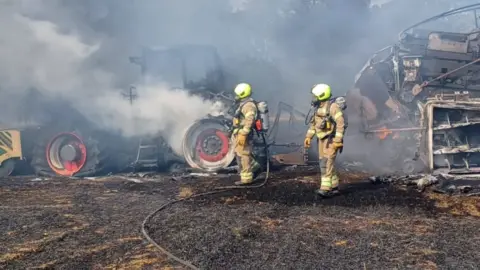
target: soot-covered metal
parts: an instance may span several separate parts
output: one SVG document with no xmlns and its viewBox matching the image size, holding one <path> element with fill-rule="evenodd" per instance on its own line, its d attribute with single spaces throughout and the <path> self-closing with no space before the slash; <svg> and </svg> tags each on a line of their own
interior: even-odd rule
<svg viewBox="0 0 480 270">
<path fill-rule="evenodd" d="M 399 42 L 381 50 L 372 56 L 356 78 L 355 87 L 347 94 L 347 101 L 350 112 L 352 129 L 367 134 L 379 140 L 389 140 L 396 139 L 398 144 L 403 145 L 402 156 L 413 162 L 413 166 L 406 166 L 404 172 L 410 173 L 416 170 L 431 171 L 439 171 L 451 173 L 476 173 L 480 168 L 478 153 L 479 141 L 475 130 L 479 124 L 480 106 L 480 31 L 476 14 L 480 8 L 480 4 L 474 4 L 440 14 L 416 24 L 401 32 Z"/>
</svg>

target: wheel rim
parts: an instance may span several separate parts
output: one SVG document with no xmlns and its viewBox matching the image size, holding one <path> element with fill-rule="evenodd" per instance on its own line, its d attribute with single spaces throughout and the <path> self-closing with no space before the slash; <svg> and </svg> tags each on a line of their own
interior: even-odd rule
<svg viewBox="0 0 480 270">
<path fill-rule="evenodd" d="M 86 147 L 81 138 L 77 135 L 73 133 L 61 133 L 56 135 L 55 135 L 49 143 L 46 149 L 46 156 L 49 167 L 57 174 L 63 176 L 72 176 L 83 168 L 86 162 L 87 156 L 87 152 Z"/>
<path fill-rule="evenodd" d="M 216 129 L 208 129 L 199 134 L 196 143 L 196 150 L 200 158 L 206 161 L 211 162 L 216 162 L 221 160 L 228 154 L 229 148 L 229 140 L 227 136 L 222 132 Z"/>
<path fill-rule="evenodd" d="M 235 155 L 233 147 L 227 131 L 227 127 L 223 124 L 222 119 L 210 118 L 205 118 L 196 122 L 187 129 L 182 144 L 183 156 L 190 167 L 210 172 L 221 170 L 231 164 L 235 157 Z"/>
</svg>

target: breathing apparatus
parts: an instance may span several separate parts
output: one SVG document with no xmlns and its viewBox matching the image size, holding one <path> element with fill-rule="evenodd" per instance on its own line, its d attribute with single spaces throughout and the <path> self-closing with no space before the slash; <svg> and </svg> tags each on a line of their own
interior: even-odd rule
<svg viewBox="0 0 480 270">
<path fill-rule="evenodd" d="M 331 89 L 329 85 L 323 84 L 318 84 L 313 86 L 311 92 L 313 96 L 311 103 L 310 109 L 305 118 L 305 125 L 309 125 L 313 122 L 315 115 L 319 108 L 322 102 L 326 102 L 325 115 L 320 123 L 318 123 L 317 127 L 322 130 L 329 130 L 333 131 L 327 135 L 323 138 L 316 138 L 319 139 L 324 139 L 328 138 L 328 143 L 332 142 L 332 136 L 335 132 L 336 128 L 336 122 L 330 114 L 331 104 L 336 103 L 342 111 L 346 109 L 346 101 L 344 96 L 336 97 L 331 97 Z M 307 151 L 305 148 L 304 157 L 305 161 L 308 161 L 308 156 Z M 345 118 L 345 129 L 347 124 Z"/>
<path fill-rule="evenodd" d="M 267 102 L 263 101 L 259 101 L 261 102 L 255 102 L 255 104 L 257 108 L 257 119 L 256 119 L 254 124 L 256 133 L 262 140 L 263 145 L 264 149 L 264 154 L 266 159 L 267 171 L 267 177 L 268 179 L 270 158 L 269 151 L 269 146 L 267 140 L 267 135 L 269 127 L 269 117 L 268 113 L 269 111 Z"/>
<path fill-rule="evenodd" d="M 241 114 L 242 106 L 243 106 L 242 101 L 246 98 L 250 97 L 252 93 L 252 89 L 250 85 L 246 83 L 241 83 L 236 86 L 234 90 L 235 96 L 235 102 L 234 107 L 236 107 L 236 110 L 234 114 L 233 125 L 238 127 Z M 254 123 L 254 127 L 258 134 L 263 133 L 267 133 L 269 128 L 268 104 L 264 101 L 257 102 L 252 100 L 257 108 L 257 116 Z"/>
<path fill-rule="evenodd" d="M 328 101 L 329 98 L 330 100 L 331 94 L 331 89 L 329 85 L 325 84 L 317 84 L 313 86 L 311 90 L 312 96 L 311 106 L 309 111 L 305 119 L 305 125 L 307 125 L 312 122 L 315 113 L 319 106 L 322 101 Z M 311 115 L 310 115 L 312 111 L 315 112 Z"/>
<path fill-rule="evenodd" d="M 319 107 L 322 102 L 328 102 L 328 107 L 326 111 L 326 116 L 323 120 L 319 125 L 319 129 L 330 129 L 329 124 L 334 122 L 330 115 L 330 107 L 332 103 L 336 103 L 342 111 L 346 109 L 346 103 L 344 97 L 331 97 L 331 89 L 329 85 L 325 84 L 317 84 L 313 86 L 311 91 L 312 95 L 311 107 L 305 118 L 305 126 L 311 123 L 315 114 Z"/>
<path fill-rule="evenodd" d="M 345 97 L 341 96 L 338 97 L 334 97 L 327 101 L 328 103 L 329 101 L 329 108 L 327 108 L 327 116 L 321 124 L 320 122 L 319 128 L 322 129 L 327 129 L 329 128 L 327 123 L 325 119 L 332 116 L 329 115 L 330 111 L 330 107 L 332 103 L 336 103 L 343 112 L 347 107 Z M 320 105 L 320 101 L 313 100 L 311 103 L 311 106 L 305 118 L 305 125 L 309 125 L 312 121 L 316 111 L 317 111 Z"/>
<path fill-rule="evenodd" d="M 261 137 L 262 135 L 264 136 L 268 133 L 269 127 L 269 111 L 267 102 L 263 101 L 258 102 L 254 101 L 252 101 L 255 105 L 257 109 L 257 115 L 253 125 L 254 130 L 256 131 L 257 135 Z M 239 104 L 234 114 L 233 123 L 233 125 L 231 129 L 233 131 L 234 128 L 239 128 L 242 106 L 245 104 Z"/>
<path fill-rule="evenodd" d="M 257 109 L 256 119 L 254 120 L 253 127 L 257 135 L 261 138 L 264 145 L 264 149 L 268 164 L 269 155 L 267 139 L 267 135 L 269 128 L 269 111 L 267 102 L 263 101 L 258 102 L 253 100 L 252 101 L 255 105 Z M 236 86 L 234 90 L 235 96 L 235 101 L 234 105 L 235 111 L 233 114 L 233 124 L 229 132 L 231 134 L 235 128 L 240 128 L 240 120 L 242 112 L 242 107 L 246 104 L 242 102 L 247 98 L 251 96 L 252 92 L 252 88 L 249 84 L 245 83 L 241 83 Z"/>
</svg>

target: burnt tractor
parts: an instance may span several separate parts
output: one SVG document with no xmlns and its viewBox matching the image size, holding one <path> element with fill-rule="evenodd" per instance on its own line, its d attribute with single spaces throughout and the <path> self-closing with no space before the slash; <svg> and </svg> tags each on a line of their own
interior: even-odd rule
<svg viewBox="0 0 480 270">
<path fill-rule="evenodd" d="M 17 112 L 10 113 L 17 119 L 2 119 L 0 127 L 0 177 L 8 176 L 15 172 L 23 174 L 33 173 L 37 175 L 48 176 L 86 177 L 113 172 L 145 170 L 158 170 L 169 169 L 185 162 L 183 158 L 174 153 L 163 138 L 159 135 L 125 138 L 118 134 L 104 131 L 90 122 L 71 106 L 69 101 L 56 99 L 52 100 L 33 89 L 21 102 L 24 106 Z M 224 79 L 219 58 L 214 47 L 195 45 L 183 45 L 166 48 L 145 48 L 140 57 L 130 57 L 131 62 L 140 65 L 143 77 L 158 77 L 176 88 L 186 89 L 192 93 L 210 99 L 224 87 Z M 133 103 L 139 93 L 132 86 L 124 96 Z M 9 123 L 28 123 L 20 127 Z"/>
<path fill-rule="evenodd" d="M 228 101 L 229 97 L 222 92 L 225 88 L 225 76 L 220 58 L 215 47 L 206 45 L 189 44 L 169 47 L 152 48 L 154 47 L 143 48 L 141 56 L 137 57 L 130 57 L 130 62 L 139 65 L 141 69 L 141 77 L 145 80 L 160 81 L 166 83 L 173 89 L 180 89 L 188 92 L 193 95 L 199 96 L 207 100 Z M 136 159 L 134 162 L 134 168 L 138 170 L 152 168 L 164 168 L 169 165 L 177 165 L 185 162 L 184 158 L 174 153 L 170 146 L 160 136 L 155 135 L 148 138 L 141 138 Z M 221 140 L 225 138 L 219 132 L 208 143 L 217 143 L 217 140 Z M 137 92 L 130 92 L 130 98 L 134 99 L 134 97 L 142 94 Z"/>
<path fill-rule="evenodd" d="M 260 101 L 257 106 L 259 110 L 259 114 L 263 116 L 256 121 L 261 121 L 262 128 L 255 132 L 253 148 L 253 153 L 257 160 L 263 163 L 269 161 L 273 169 L 280 167 L 291 165 L 308 165 L 310 159 L 315 156 L 315 152 L 304 152 L 303 145 L 301 141 L 305 135 L 306 127 L 303 123 L 306 115 L 302 112 L 285 103 L 281 102 L 278 104 L 276 113 L 274 117 L 270 117 L 268 113 L 268 108 L 265 102 Z M 228 167 L 235 163 L 235 156 L 233 146 L 231 140 L 232 120 L 234 116 L 234 110 L 229 110 L 224 114 L 215 116 L 209 115 L 195 122 L 187 131 L 183 141 L 183 151 L 185 159 L 190 167 L 208 172 L 219 171 Z M 234 102 L 230 101 L 230 108 L 235 108 L 236 106 Z"/>
<path fill-rule="evenodd" d="M 13 173 L 22 174 L 28 174 L 32 173 L 42 176 L 73 176 L 84 177 L 123 169 L 115 166 L 120 164 L 113 160 L 122 159 L 123 155 L 110 155 L 109 150 L 114 144 L 125 145 L 121 136 L 97 129 L 67 102 L 58 99 L 52 100 L 42 95 L 33 88 L 29 94 L 24 97 L 21 103 L 27 106 L 20 106 L 20 111 L 4 113 L 10 115 L 9 119 L 3 119 L 0 128 L 0 177 L 6 177 Z M 24 123 L 21 127 L 18 123 Z M 17 123 L 13 125 L 8 123 Z"/>
<path fill-rule="evenodd" d="M 207 115 L 194 123 L 187 129 L 183 141 L 183 157 L 175 155 L 165 143 L 160 150 L 156 144 L 140 145 L 136 162 L 136 167 L 152 167 L 150 163 L 157 164 L 160 158 L 163 165 L 172 161 L 176 163 L 185 162 L 192 168 L 203 171 L 214 172 L 227 168 L 235 163 L 235 157 L 230 137 L 231 124 L 236 105 L 230 90 L 236 82 L 225 73 L 220 57 L 214 47 L 205 45 L 183 45 L 165 48 L 144 48 L 140 57 L 131 57 L 130 62 L 140 65 L 143 78 L 156 78 L 163 82 L 167 82 L 172 88 L 182 89 L 190 93 L 221 104 L 224 109 L 213 115 Z M 272 119 L 268 119 L 268 113 L 263 121 L 264 125 L 272 122 L 271 126 L 256 137 L 254 151 L 258 159 L 266 161 L 265 146 L 269 147 L 272 164 L 284 165 L 297 164 L 305 164 L 303 149 L 301 141 L 307 128 L 302 123 L 306 115 L 283 102 L 277 106 L 277 113 Z M 158 159 L 154 157 L 145 158 L 148 148 L 152 148 Z M 231 80 L 233 85 L 228 85 Z"/>
<path fill-rule="evenodd" d="M 401 32 L 398 43 L 383 49 L 374 54 L 356 77 L 354 88 L 347 95 L 347 108 L 350 119 L 350 133 L 357 131 L 357 135 L 362 134 L 370 141 L 375 138 L 378 147 L 384 146 L 380 151 L 376 151 L 382 160 L 391 160 L 386 166 L 395 166 L 404 173 L 411 173 L 418 171 L 457 173 L 477 173 L 480 169 L 480 136 L 478 132 L 480 125 L 480 35 L 479 18 L 480 4 L 474 4 L 446 12 L 417 23 Z M 371 147 L 366 152 L 372 155 L 375 150 Z"/>
<path fill-rule="evenodd" d="M 225 109 L 214 115 L 208 115 L 193 124 L 189 127 L 183 140 L 183 156 L 176 154 L 160 134 L 126 139 L 119 134 L 103 131 L 88 121 L 66 101 L 51 100 L 33 89 L 22 103 L 27 105 L 19 112 L 14 114 L 30 123 L 22 127 L 10 125 L 4 121 L 0 127 L 0 177 L 10 176 L 15 171 L 19 173 L 33 173 L 44 176 L 84 177 L 125 171 L 154 170 L 166 170 L 187 164 L 193 168 L 205 171 L 219 171 L 235 163 L 233 149 L 229 136 L 235 103 L 227 85 L 227 75 L 224 71 L 220 58 L 214 47 L 201 45 L 183 45 L 165 48 L 144 48 L 140 57 L 130 57 L 131 62 L 140 66 L 143 78 L 157 79 L 171 86 L 212 101 L 221 103 Z M 268 146 L 271 165 L 301 165 L 307 163 L 301 142 L 307 127 L 302 123 L 306 115 L 281 101 L 276 108 L 277 114 L 269 120 L 266 114 L 263 123 L 272 122 L 271 128 L 263 130 L 263 136 L 256 136 L 255 151 L 257 158 L 267 160 L 265 147 Z M 124 96 L 132 102 L 142 93 L 132 86 Z M 38 115 L 43 119 L 35 119 Z"/>
</svg>

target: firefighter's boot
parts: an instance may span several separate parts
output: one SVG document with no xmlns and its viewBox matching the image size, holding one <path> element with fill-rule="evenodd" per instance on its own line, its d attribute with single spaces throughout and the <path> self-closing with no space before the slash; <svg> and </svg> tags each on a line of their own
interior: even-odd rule
<svg viewBox="0 0 480 270">
<path fill-rule="evenodd" d="M 333 191 L 329 191 L 318 189 L 314 192 L 318 195 L 324 198 L 330 198 L 334 196 L 334 195 Z"/>
<path fill-rule="evenodd" d="M 253 163 L 252 167 L 253 177 L 253 181 L 255 182 L 259 180 L 259 177 L 263 171 L 263 166 L 262 168 L 261 164 L 254 160 Z"/>
<path fill-rule="evenodd" d="M 255 181 L 249 182 L 247 182 L 237 181 L 233 183 L 237 186 L 248 186 L 253 184 L 254 182 Z"/>
<path fill-rule="evenodd" d="M 258 175 L 259 176 L 262 172 L 262 169 L 260 164 L 252 158 L 252 166 L 251 164 L 250 169 L 252 172 L 252 177 L 251 181 L 236 181 L 234 184 L 238 186 L 243 186 L 250 185 L 257 182 L 259 179 Z"/>
</svg>

